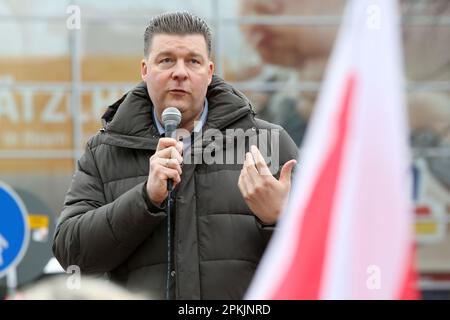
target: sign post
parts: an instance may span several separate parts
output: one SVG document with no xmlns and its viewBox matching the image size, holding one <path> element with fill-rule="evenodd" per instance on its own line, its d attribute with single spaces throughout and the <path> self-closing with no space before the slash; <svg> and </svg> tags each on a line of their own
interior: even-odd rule
<svg viewBox="0 0 450 320">
<path fill-rule="evenodd" d="M 0 279 L 5 275 L 7 276 L 8 295 L 13 295 L 17 286 L 17 280 L 16 267 L 20 262 L 27 250 L 29 242 L 29 233 L 28 214 L 25 206 L 21 199 L 11 187 L 0 181 Z"/>
</svg>

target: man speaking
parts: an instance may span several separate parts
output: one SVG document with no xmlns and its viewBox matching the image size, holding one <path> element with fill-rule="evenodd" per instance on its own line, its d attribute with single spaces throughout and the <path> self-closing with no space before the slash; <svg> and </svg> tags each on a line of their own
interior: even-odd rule
<svg viewBox="0 0 450 320">
<path fill-rule="evenodd" d="M 87 144 L 85 154 L 78 160 L 78 166 L 67 195 L 54 238 L 53 251 L 62 266 L 78 265 L 83 274 L 107 274 L 110 279 L 130 289 L 147 292 L 153 297 L 164 299 L 236 299 L 242 298 L 257 266 L 290 190 L 291 172 L 297 157 L 297 147 L 282 128 L 255 118 L 251 104 L 245 96 L 213 74 L 215 66 L 211 60 L 211 29 L 202 19 L 189 13 L 181 12 L 160 15 L 151 20 L 144 34 L 144 58 L 141 63 L 142 82 L 107 109 L 102 119 L 103 127 Z M 179 128 L 183 141 L 168 137 L 164 111 L 170 107 L 179 111 Z M 263 159 L 270 154 L 272 160 L 269 164 Z M 269 138 L 262 138 L 261 133 L 268 133 Z"/>
</svg>

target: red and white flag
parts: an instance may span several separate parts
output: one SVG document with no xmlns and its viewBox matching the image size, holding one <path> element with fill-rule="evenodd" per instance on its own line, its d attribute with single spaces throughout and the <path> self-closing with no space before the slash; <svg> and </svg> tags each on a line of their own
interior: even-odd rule
<svg viewBox="0 0 450 320">
<path fill-rule="evenodd" d="M 279 220 L 277 228 L 246 295 L 246 299 L 411 299 L 418 298 L 413 262 L 414 243 L 410 177 L 407 119 L 405 103 L 399 15 L 396 0 L 353 0 L 348 3 L 314 114 L 311 120 L 288 205 Z"/>
</svg>

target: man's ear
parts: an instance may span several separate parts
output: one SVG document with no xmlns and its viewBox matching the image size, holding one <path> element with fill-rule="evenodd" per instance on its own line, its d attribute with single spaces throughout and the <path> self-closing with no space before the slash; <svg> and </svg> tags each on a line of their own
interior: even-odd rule
<svg viewBox="0 0 450 320">
<path fill-rule="evenodd" d="M 141 62 L 141 77 L 143 81 L 146 81 L 146 79 L 148 72 L 147 64 L 145 59 L 142 59 Z"/>
<path fill-rule="evenodd" d="M 209 61 L 209 67 L 208 74 L 209 78 L 208 85 L 211 83 L 213 74 L 214 74 L 214 63 L 211 61 Z"/>
</svg>

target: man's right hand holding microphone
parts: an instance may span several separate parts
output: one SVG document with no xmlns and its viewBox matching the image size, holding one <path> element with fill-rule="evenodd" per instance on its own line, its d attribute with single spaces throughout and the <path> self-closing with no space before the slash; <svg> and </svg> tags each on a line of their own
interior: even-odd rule
<svg viewBox="0 0 450 320">
<path fill-rule="evenodd" d="M 172 138 L 161 138 L 159 140 L 155 154 L 150 157 L 149 162 L 149 174 L 146 189 L 149 198 L 155 205 L 160 206 L 167 197 L 168 196 L 167 183 L 170 178 L 173 182 L 173 189 L 181 180 L 182 171 L 181 167 L 183 160 L 182 156 L 183 148 L 183 142 L 178 142 Z"/>
</svg>

